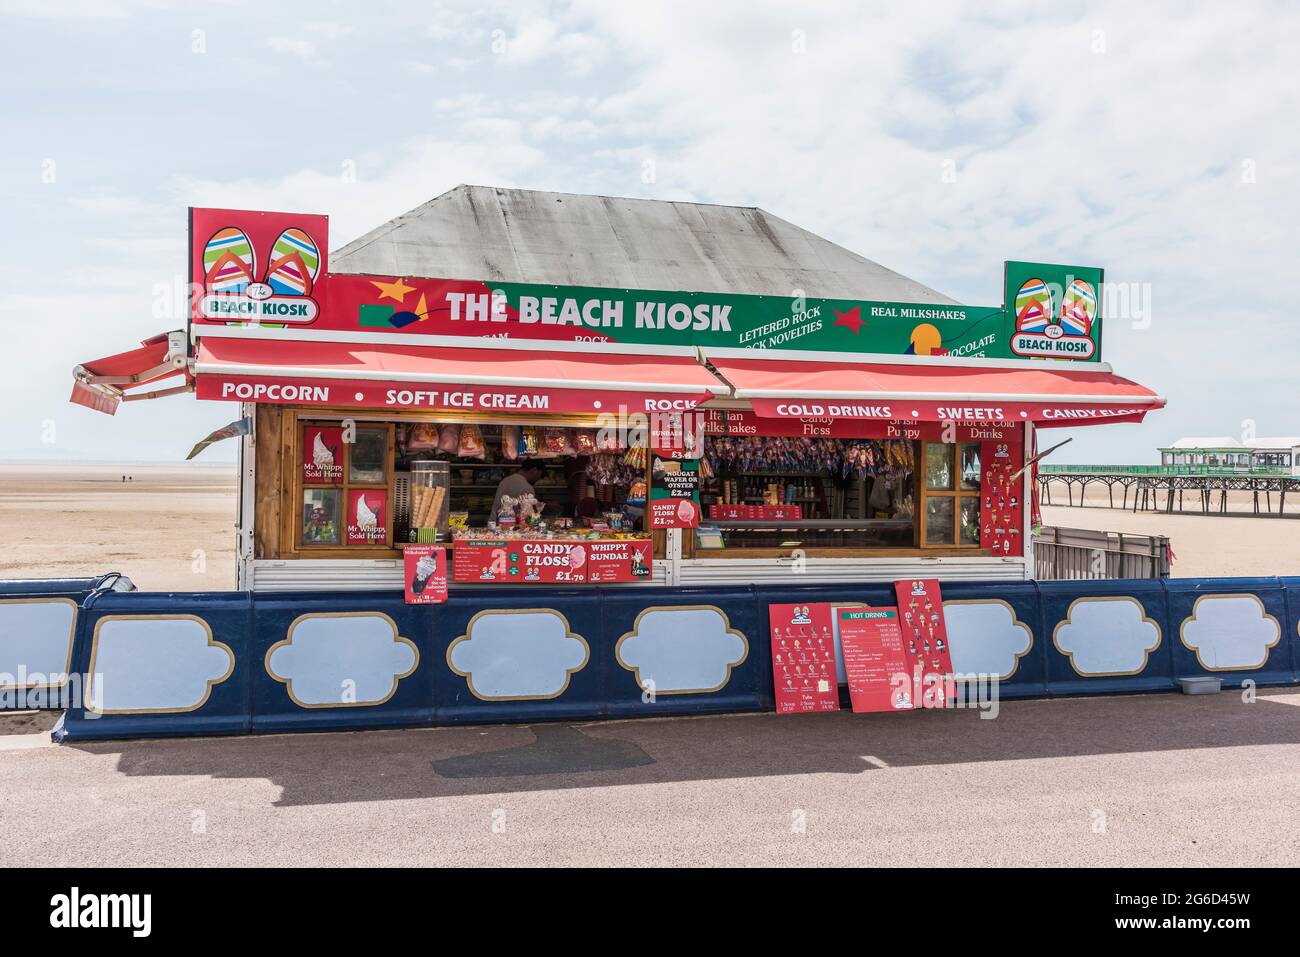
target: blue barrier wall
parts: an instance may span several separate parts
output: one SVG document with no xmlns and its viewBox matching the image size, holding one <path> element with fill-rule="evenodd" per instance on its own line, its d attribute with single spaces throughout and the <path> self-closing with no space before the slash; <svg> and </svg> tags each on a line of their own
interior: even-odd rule
<svg viewBox="0 0 1300 957">
<path fill-rule="evenodd" d="M 80 608 L 92 594 L 107 591 L 133 591 L 134 587 L 130 580 L 115 572 L 91 578 L 77 578 L 0 581 L 0 710 L 36 708 L 62 709 L 65 695 L 65 676 L 72 671 L 73 647 Z"/>
<path fill-rule="evenodd" d="M 146 736 L 352 729 L 771 710 L 773 704 L 768 603 L 895 604 L 891 585 L 706 588 L 476 589 L 458 591 L 443 605 L 407 606 L 397 593 L 85 593 L 76 616 L 73 671 L 87 676 L 87 700 L 69 708 L 55 736 L 62 740 Z M 955 583 L 942 589 L 955 672 L 995 676 L 1003 698 L 1174 690 L 1182 677 L 1215 675 L 1227 685 L 1296 683 L 1300 634 L 1300 578 Z"/>
</svg>

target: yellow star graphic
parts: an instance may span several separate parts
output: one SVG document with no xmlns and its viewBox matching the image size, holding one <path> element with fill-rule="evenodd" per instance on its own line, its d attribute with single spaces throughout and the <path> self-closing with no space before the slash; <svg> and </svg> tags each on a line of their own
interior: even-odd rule
<svg viewBox="0 0 1300 957">
<path fill-rule="evenodd" d="M 370 281 L 380 292 L 379 299 L 390 298 L 400 303 L 404 303 L 405 294 L 414 291 L 414 287 L 406 285 L 401 278 L 392 282 Z"/>
</svg>

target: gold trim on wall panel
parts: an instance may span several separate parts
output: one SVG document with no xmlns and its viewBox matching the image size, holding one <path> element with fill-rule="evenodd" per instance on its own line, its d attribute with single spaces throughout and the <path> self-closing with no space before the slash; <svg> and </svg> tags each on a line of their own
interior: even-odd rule
<svg viewBox="0 0 1300 957">
<path fill-rule="evenodd" d="M 622 658 L 622 646 L 626 640 L 638 634 L 641 621 L 646 614 L 653 612 L 702 610 L 715 611 L 722 620 L 725 633 L 734 634 L 740 639 L 744 650 L 740 658 L 726 666 L 726 674 L 722 683 L 710 688 L 679 689 L 667 690 L 654 689 L 654 695 L 715 693 L 728 685 L 735 669 L 746 662 L 751 650 L 749 639 L 743 632 L 733 627 L 726 612 L 718 606 L 709 604 L 683 605 L 651 606 L 642 609 L 637 615 L 630 630 L 622 635 L 615 643 L 614 650 L 616 660 L 620 666 L 633 674 L 638 687 L 644 691 L 651 690 L 646 688 L 642 680 L 639 667 L 626 664 Z"/>
<path fill-rule="evenodd" d="M 163 714 L 190 713 L 201 709 L 209 699 L 213 688 L 229 679 L 233 673 L 236 663 L 236 656 L 230 646 L 214 638 L 210 624 L 204 619 L 192 614 L 148 614 L 144 615 L 110 615 L 102 617 L 96 622 L 92 638 L 92 647 L 85 688 L 85 710 L 104 715 L 121 714 Z M 99 709 L 90 704 L 94 699 L 93 688 L 100 638 L 100 632 L 105 623 L 125 621 L 147 621 L 152 620 L 180 621 L 189 620 L 199 623 L 207 634 L 207 647 L 219 647 L 225 651 L 229 659 L 229 665 L 224 674 L 214 679 L 207 679 L 207 687 L 200 701 L 193 706 L 181 708 L 143 709 Z"/>
<path fill-rule="evenodd" d="M 581 671 L 591 662 L 591 648 L 585 637 L 574 631 L 566 615 L 558 610 L 549 608 L 527 608 L 523 609 L 485 609 L 474 614 L 468 621 L 464 632 L 448 644 L 445 654 L 447 665 L 452 672 L 464 678 L 470 693 L 480 700 L 492 702 L 500 701 L 550 700 L 560 697 L 568 690 L 573 675 Z M 547 614 L 558 618 L 564 625 L 565 637 L 577 640 L 582 645 L 584 652 L 583 660 L 575 667 L 566 669 L 565 679 L 561 688 L 554 693 L 545 695 L 491 696 L 480 694 L 474 685 L 472 672 L 460 671 L 452 662 L 453 649 L 462 642 L 471 641 L 475 622 L 482 617 L 513 614 Z"/>
<path fill-rule="evenodd" d="M 14 599 L 0 599 L 0 605 L 21 604 L 69 604 L 72 608 L 72 617 L 67 642 L 67 653 L 63 673 L 63 681 L 56 683 L 49 681 L 38 683 L 28 682 L 25 686 L 16 683 L 0 684 L 0 691 L 18 691 L 53 690 L 63 688 L 66 684 L 71 670 L 76 627 L 79 615 L 79 608 L 77 602 L 69 598 L 52 596 L 48 597 L 18 598 Z"/>
</svg>

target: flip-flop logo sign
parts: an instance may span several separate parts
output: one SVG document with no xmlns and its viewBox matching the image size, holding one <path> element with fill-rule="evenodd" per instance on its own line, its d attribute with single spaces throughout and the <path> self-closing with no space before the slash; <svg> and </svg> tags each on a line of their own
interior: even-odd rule
<svg viewBox="0 0 1300 957">
<path fill-rule="evenodd" d="M 1093 284 L 1079 278 L 1071 278 L 1066 286 L 1052 285 L 1037 277 L 1026 279 L 1020 286 L 1012 304 L 1015 329 L 1009 346 L 1016 355 L 1067 359 L 1089 359 L 1095 354 L 1096 346 L 1091 332 L 1097 316 L 1097 292 Z"/>
<path fill-rule="evenodd" d="M 322 256 L 317 244 L 306 230 L 296 227 L 285 228 L 271 246 L 260 274 L 258 251 L 244 230 L 236 226 L 223 226 L 213 233 L 202 249 L 203 293 L 197 310 L 204 319 L 233 323 L 302 324 L 313 322 L 319 314 L 319 305 L 312 297 L 313 286 L 321 272 Z"/>
</svg>

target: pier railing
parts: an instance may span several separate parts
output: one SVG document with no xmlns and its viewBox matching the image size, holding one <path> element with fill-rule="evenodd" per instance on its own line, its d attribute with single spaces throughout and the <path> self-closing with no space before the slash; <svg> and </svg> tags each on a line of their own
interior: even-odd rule
<svg viewBox="0 0 1300 957">
<path fill-rule="evenodd" d="M 1044 526 L 1033 537 L 1035 578 L 1039 580 L 1126 579 L 1168 578 L 1170 568 L 1169 537 Z"/>
<path fill-rule="evenodd" d="M 1290 469 L 1279 467 L 1176 465 L 1044 465 L 1039 466 L 1039 474 L 1043 476 L 1058 475 L 1109 475 L 1233 477 L 1238 476 L 1281 477 L 1291 475 Z"/>
</svg>

